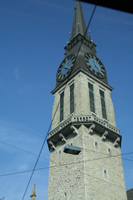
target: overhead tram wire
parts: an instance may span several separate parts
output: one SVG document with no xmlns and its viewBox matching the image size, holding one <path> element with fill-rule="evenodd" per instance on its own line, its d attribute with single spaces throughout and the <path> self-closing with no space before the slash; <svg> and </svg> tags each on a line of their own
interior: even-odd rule
<svg viewBox="0 0 133 200">
<path fill-rule="evenodd" d="M 31 172 L 33 170 L 26 170 L 28 171 L 24 171 L 13 173 L 1 175 L 0 176 L 0 177 L 4 176 L 2 177 L 7 176 L 15 175 L 19 174 Z M 100 178 L 94 176 L 93 177 L 91 173 L 91 175 L 86 173 L 85 174 L 96 179 L 98 179 L 109 184 L 110 184 L 120 187 L 120 186 L 106 181 Z M 37 171 L 46 169 L 50 169 L 48 168 L 50 167 L 45 167 L 43 168 L 39 168 L 35 170 Z M 56 167 L 57 166 L 52 166 L 52 167 L 49 168 L 52 168 Z M 74 171 L 76 170 L 74 169 L 73 169 Z"/>
<path fill-rule="evenodd" d="M 32 178 L 37 165 L 41 154 L 44 146 L 49 132 L 51 128 L 52 124 L 53 121 L 57 111 L 60 104 L 60 102 L 59 102 L 56 109 L 50 124 L 46 134 L 42 145 L 38 156 L 33 169 L 29 180 L 25 190 L 24 194 L 22 198 L 22 200 L 24 200 L 24 198 L 28 189 L 30 183 Z"/>
<path fill-rule="evenodd" d="M 95 5 L 92 13 L 89 21 L 85 32 L 84 35 L 85 36 L 88 30 L 91 23 L 93 17 L 96 10 L 97 5 Z"/>
<path fill-rule="evenodd" d="M 11 147 L 21 151 L 29 154 L 37 157 L 38 155 L 35 154 L 26 150 L 20 148 L 12 145 L 4 142 L 2 141 L 0 141 L 0 143 L 5 144 L 3 145 L 7 145 Z M 108 156 L 108 154 L 107 153 L 103 153 L 98 151 L 99 152 L 96 151 L 84 148 L 79 147 L 82 149 L 86 151 L 87 151 L 100 154 Z M 129 152 L 131 153 L 125 153 L 117 156 L 125 155 L 128 155 L 133 154 L 133 152 Z M 132 159 L 124 158 L 122 157 L 123 160 L 125 160 L 133 162 L 133 160 Z M 16 174 L 21 172 L 12 172 L 14 173 L 9 173 L 9 175 L 11 175 Z M 40 158 L 44 159 L 49 161 L 49 159 L 41 156 Z M 33 170 L 29 170 L 27 171 L 26 172 L 32 172 L 31 171 Z M 6 176 L 6 174 L 4 175 L 0 175 L 1 176 Z M 22 171 L 23 174 L 25 171 Z M 113 155 L 116 156 L 118 155 Z M 112 155 L 111 157 L 113 157 Z M 43 167 L 42 169 L 44 169 Z"/>
<path fill-rule="evenodd" d="M 90 19 L 86 28 L 86 30 L 84 34 L 84 38 L 85 36 L 86 35 L 90 25 L 93 17 L 96 10 L 97 5 L 95 5 L 92 12 Z M 77 52 L 77 57 L 78 55 L 80 50 L 83 43 L 81 41 L 81 43 Z M 57 110 L 56 108 L 55 114 L 56 114 L 57 111 L 60 103 L 60 100 L 57 106 Z M 68 77 L 64 88 L 66 88 L 66 85 L 69 80 L 69 77 Z M 76 56 L 75 63 L 76 63 L 77 58 Z M 52 121 L 51 124 L 52 126 Z M 52 120 L 53 122 L 53 119 Z M 54 115 L 54 116 L 55 116 L 55 115 Z"/>
<path fill-rule="evenodd" d="M 46 140 L 47 138 L 47 136 L 51 128 L 52 122 L 51 122 L 45 137 L 42 145 L 38 156 L 33 169 L 29 180 L 25 190 L 24 194 L 22 198 L 22 200 L 24 200 L 24 198 L 28 189 L 30 183 L 35 170 L 39 160 L 41 154 Z"/>
<path fill-rule="evenodd" d="M 1 143 L 8 146 L 16 149 L 25 153 L 38 157 L 38 155 L 33 153 L 34 152 L 30 152 L 28 151 L 15 146 L 4 142 L 2 141 L 0 141 L 0 143 Z M 96 151 L 89 149 L 79 147 L 82 149 L 86 151 L 87 151 L 99 154 L 108 156 L 108 154 L 107 153 L 103 153 L 98 151 Z M 124 160 L 131 161 L 133 161 L 133 160 L 125 158 L 121 158 Z M 39 158 L 44 159 L 49 161 L 49 159 L 41 156 L 41 157 Z M 128 155 L 130 154 L 130 153 L 126 153 L 126 154 L 123 155 L 129 154 Z M 132 153 L 131 151 L 131 153 L 131 155 Z"/>
<path fill-rule="evenodd" d="M 27 191 L 33 175 L 39 160 L 41 154 L 46 141 L 47 137 L 52 125 L 53 120 L 56 114 L 58 108 L 60 104 L 60 102 L 59 102 L 56 109 L 53 117 L 49 126 L 48 130 L 46 134 L 42 145 L 38 156 L 36 161 L 32 172 L 27 185 L 25 191 L 23 195 L 22 200 L 24 200 L 25 196 Z M 92 13 L 86 29 L 86 30 L 84 35 L 84 37 L 87 32 L 90 25 L 96 9 L 97 5 L 95 5 L 95 6 Z M 82 42 L 77 53 L 77 57 L 78 56 L 80 49 L 82 45 Z M 66 85 L 65 86 L 66 88 Z"/>
<path fill-rule="evenodd" d="M 110 184 L 120 188 L 122 189 L 126 189 L 121 186 L 114 183 L 109 182 L 102 179 L 94 176 L 91 174 L 83 173 L 89 176 L 99 180 L 106 183 L 106 184 Z M 18 174 L 27 173 L 25 172 L 30 172 L 33 170 L 28 170 L 26 171 L 21 172 L 6 174 L 4 175 L 0 175 L 1 177 L 4 176 L 8 176 Z M 37 172 L 37 170 L 41 170 L 48 169 L 54 167 L 58 167 L 56 166 L 50 166 L 52 167 L 47 167 L 36 169 Z M 59 167 L 61 166 L 60 164 Z M 67 165 L 68 167 L 68 164 Z M 63 164 L 63 166 L 64 166 L 64 165 Z M 75 172 L 75 169 L 74 170 Z"/>
<path fill-rule="evenodd" d="M 107 154 L 100 152 L 99 152 L 92 150 L 84 148 L 80 148 L 82 149 L 86 151 L 87 151 L 100 154 L 102 155 L 106 155 L 108 157 L 98 158 L 96 159 L 110 158 L 122 156 L 129 155 L 133 154 L 133 152 L 129 152 L 121 154 L 115 155 L 113 155 L 109 157 L 110 156 L 106 153 Z M 1 174 L 0 177 L 14 175 L 18 174 L 25 173 L 33 171 L 34 170 L 29 170 L 25 171 L 15 172 L 5 174 Z M 0 141 L 0 142 L 9 146 L 17 149 L 26 153 L 30 154 L 34 156 L 39 156 L 35 154 L 34 153 L 30 152 L 27 151 L 14 146 Z M 133 162 L 133 160 L 131 159 L 126 158 L 124 157 L 125 158 L 122 157 L 123 160 Z M 47 169 L 51 167 L 49 167 L 44 168 L 46 167 L 43 168 L 35 169 L 35 171 L 40 170 L 42 170 Z M 43 159 L 50 160 L 44 157 L 39 157 Z M 92 161 L 94 160 L 86 160 L 86 162 Z M 68 163 L 70 164 L 64 164 L 66 165 L 70 165 L 74 163 Z M 54 167 L 59 167 L 57 166 L 50 166 L 52 167 L 50 168 Z"/>
<path fill-rule="evenodd" d="M 13 126 L 0 122 L 0 124 L 14 129 L 18 130 L 22 132 L 24 132 L 38 136 L 42 138 L 43 138 L 43 135 L 38 134 L 28 131 L 24 129 L 21 129 L 17 127 Z M 26 153 L 28 153 L 35 156 L 39 156 L 35 154 L 26 150 L 20 148 L 10 144 L 6 143 L 2 141 L 0 141 L 0 143 L 4 144 L 17 149 Z M 96 8 L 96 5 L 94 9 L 91 17 L 86 30 L 84 34 L 84 37 L 86 35 L 87 31 L 88 28 L 90 24 Z M 79 53 L 81 47 L 80 47 L 77 54 Z M 41 158 L 45 159 L 50 160 L 48 159 L 43 157 Z"/>
<path fill-rule="evenodd" d="M 26 150 L 20 148 L 11 144 L 1 141 L 0 142 L 0 143 L 8 146 L 13 148 L 24 152 L 32 155 L 37 157 L 39 155 L 32 153 L 34 152 L 30 152 Z M 0 124 L 2 124 L 2 125 L 16 129 L 20 131 L 24 131 L 24 132 L 38 136 L 43 138 L 43 135 L 32 133 L 34 132 L 30 132 L 26 130 L 24 130 L 13 126 L 7 125 L 9 124 L 5 124 L 1 123 L 1 121 Z M 107 154 L 100 152 L 99 152 L 92 150 L 79 147 L 82 149 L 94 152 L 100 153 L 106 155 L 107 155 Z M 50 159 L 41 156 L 42 160 L 43 159 L 49 160 Z M 53 142 L 57 142 L 57 140 L 52 140 Z"/>
<path fill-rule="evenodd" d="M 20 173 L 31 172 L 33 170 L 27 170 L 29 171 L 21 172 L 17 172 Z M 35 169 L 34 172 L 36 170 L 40 170 L 45 169 L 50 167 L 46 167 L 46 168 Z M 88 25 L 87 27 L 89 27 Z M 14 174 L 15 174 L 15 173 L 14 172 Z M 16 172 L 16 174 L 17 174 L 17 173 Z M 0 176 L 1 176 L 1 175 L 0 174 Z M 4 175 L 3 174 L 3 176 L 4 176 Z"/>
<path fill-rule="evenodd" d="M 30 134 L 35 135 L 39 137 L 43 138 L 43 135 L 31 132 L 32 131 L 28 131 L 24 129 L 23 129 L 13 126 L 0 122 L 0 124 L 6 126 L 10 128 L 16 129 L 16 130 Z"/>
<path fill-rule="evenodd" d="M 55 168 L 63 166 L 67 166 L 80 163 L 84 162 L 88 162 L 100 160 L 108 158 L 108 159 L 115 158 L 116 158 L 122 155 L 122 156 L 125 155 L 129 155 L 133 154 L 133 152 L 128 152 L 130 153 L 125 153 L 116 155 L 109 157 L 110 156 L 105 157 L 97 158 L 89 160 L 84 160 L 76 162 L 75 162 L 64 164 L 54 166 L 54 165 L 50 167 L 49 166 L 47 167 L 40 168 L 33 170 L 36 171 L 52 168 Z M 0 177 L 8 176 L 20 174 L 34 171 L 32 170 L 24 170 L 26 171 L 12 172 L 13 173 L 0 174 Z M 131 159 L 121 158 L 127 161 L 129 161 L 133 162 L 133 160 Z"/>
<path fill-rule="evenodd" d="M 86 35 L 90 25 L 93 17 L 96 10 L 97 5 L 95 5 L 92 12 L 90 19 L 86 28 L 86 30 L 84 34 L 84 38 L 85 36 Z M 80 50 L 82 45 L 82 41 L 81 43 L 78 50 L 77 55 L 78 56 Z M 77 60 L 77 57 L 76 58 Z M 76 61 L 75 60 L 75 62 L 76 62 Z"/>
<path fill-rule="evenodd" d="M 8 146 L 18 150 L 26 153 L 34 156 L 38 157 L 38 155 L 33 153 L 34 152 L 30 152 L 28 151 L 15 146 L 2 141 L 0 141 L 0 143 Z M 44 159 L 49 161 L 49 159 L 41 156 L 40 158 Z"/>
<path fill-rule="evenodd" d="M 7 145 L 11 147 L 21 151 L 37 157 L 38 155 L 35 154 L 26 150 L 20 148 L 9 144 L 1 141 L 0 142 L 1 143 L 5 145 Z M 26 170 L 28 171 L 23 171 L 10 173 L 6 174 L 0 175 L 0 177 L 3 176 L 13 175 L 16 174 L 28 172 L 31 172 L 33 170 Z M 84 148 L 80 148 L 82 149 L 86 151 L 87 151 L 100 154 L 108 156 L 109 155 L 101 152 L 99 152 L 92 150 Z M 123 158 L 121 159 L 128 161 L 133 162 L 133 160 L 131 159 L 121 157 Z M 49 159 L 41 156 L 41 157 L 39 158 L 44 159 L 49 161 Z M 133 154 L 133 152 L 129 153 L 125 153 L 124 155 L 129 155 L 132 154 Z M 42 169 L 42 170 L 46 168 L 39 168 L 41 169 L 35 169 L 37 170 L 41 170 Z M 122 155 L 123 155 L 122 153 L 121 155 L 118 155 L 118 157 Z M 115 154 L 114 156 L 116 156 Z M 111 157 L 113 157 L 112 155 Z"/>
</svg>

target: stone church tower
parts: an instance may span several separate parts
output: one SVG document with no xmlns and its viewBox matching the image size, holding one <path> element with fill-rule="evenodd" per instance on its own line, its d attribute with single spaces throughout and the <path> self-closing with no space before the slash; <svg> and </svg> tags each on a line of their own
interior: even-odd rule
<svg viewBox="0 0 133 200">
<path fill-rule="evenodd" d="M 121 156 L 121 135 L 119 134 L 119 130 L 116 126 L 113 105 L 110 94 L 113 88 L 109 85 L 105 68 L 103 64 L 97 56 L 96 49 L 96 44 L 91 40 L 91 36 L 86 31 L 86 25 L 80 1 L 77 0 L 75 4 L 72 31 L 69 41 L 65 47 L 65 57 L 58 68 L 56 78 L 56 86 L 52 93 L 54 96 L 54 100 L 52 122 L 52 131 L 49 133 L 48 144 L 50 152 L 49 179 L 48 200 L 127 200 L 124 178 Z"/>
</svg>

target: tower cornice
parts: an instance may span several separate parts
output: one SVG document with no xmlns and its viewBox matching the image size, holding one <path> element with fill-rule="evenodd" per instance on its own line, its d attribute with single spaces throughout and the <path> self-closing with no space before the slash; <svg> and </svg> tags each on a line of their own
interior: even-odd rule
<svg viewBox="0 0 133 200">
<path fill-rule="evenodd" d="M 92 78 L 99 83 L 110 90 L 111 92 L 114 88 L 109 85 L 105 83 L 101 80 L 96 77 L 95 77 L 91 74 L 85 70 L 81 68 L 78 69 L 78 70 L 73 73 L 71 74 L 73 75 L 69 75 L 71 76 L 64 81 L 57 87 L 53 90 L 50 92 L 53 94 L 55 94 L 58 90 L 64 86 L 71 80 L 79 73 L 81 72 L 85 74 L 89 77 Z"/>
<path fill-rule="evenodd" d="M 69 136 L 67 135 L 73 132 L 75 136 L 78 134 L 78 128 L 82 125 L 86 126 L 88 129 L 88 133 L 92 134 L 90 133 L 94 132 L 92 133 L 96 135 L 98 130 L 98 134 L 101 136 L 101 140 L 105 141 L 108 138 L 111 142 L 112 140 L 113 145 L 117 147 L 118 144 L 121 148 L 121 140 L 122 138 L 120 134 L 120 130 L 114 126 L 108 123 L 108 121 L 99 118 L 95 115 L 76 115 L 72 114 L 72 115 L 67 118 L 69 119 L 67 119 L 62 122 L 55 128 L 50 132 L 49 133 L 49 139 L 47 140 L 49 148 L 50 149 L 51 147 L 55 150 L 58 143 L 62 141 L 64 143 L 66 142 L 66 138 Z M 92 130 L 90 129 L 93 129 L 93 132 Z M 63 140 L 61 139 L 64 138 Z"/>
<path fill-rule="evenodd" d="M 81 44 L 83 44 L 90 48 L 93 54 L 93 50 L 95 55 L 96 55 L 96 49 L 95 51 L 96 45 L 93 41 L 88 39 L 83 35 L 80 33 L 78 33 L 73 39 L 69 41 L 65 47 L 64 46 L 65 51 L 69 51 L 68 52 L 79 42 L 81 42 Z"/>
</svg>

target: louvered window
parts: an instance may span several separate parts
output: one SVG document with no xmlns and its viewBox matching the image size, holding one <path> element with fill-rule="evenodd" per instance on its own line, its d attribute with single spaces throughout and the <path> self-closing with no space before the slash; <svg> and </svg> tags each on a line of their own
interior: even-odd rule
<svg viewBox="0 0 133 200">
<path fill-rule="evenodd" d="M 106 108 L 105 101 L 105 97 L 104 92 L 100 90 L 101 103 L 102 113 L 102 117 L 105 119 L 107 119 Z"/>
<path fill-rule="evenodd" d="M 89 89 L 89 93 L 90 107 L 90 111 L 95 113 L 95 104 L 94 99 L 93 86 L 91 83 L 88 83 Z"/>
<path fill-rule="evenodd" d="M 60 120 L 61 122 L 64 118 L 64 93 L 63 91 L 60 95 Z"/>
<path fill-rule="evenodd" d="M 70 114 L 74 112 L 74 85 L 73 83 L 70 87 Z"/>
</svg>

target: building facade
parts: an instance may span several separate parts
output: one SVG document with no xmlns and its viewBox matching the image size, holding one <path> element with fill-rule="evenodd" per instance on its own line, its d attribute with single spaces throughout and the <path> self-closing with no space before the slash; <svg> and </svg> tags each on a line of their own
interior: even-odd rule
<svg viewBox="0 0 133 200">
<path fill-rule="evenodd" d="M 80 0 L 76 0 L 75 4 L 73 22 L 71 36 L 65 48 L 65 57 L 57 70 L 56 81 L 56 86 L 52 93 L 54 95 L 54 99 L 52 121 L 52 131 L 49 133 L 48 144 L 50 152 L 49 175 L 48 200 L 127 200 L 121 155 L 121 137 L 119 129 L 116 127 L 114 111 L 112 100 L 110 95 L 113 88 L 108 84 L 106 69 L 103 64 L 97 56 L 96 49 L 96 44 L 91 40 L 90 31 L 88 35 Z"/>
</svg>

